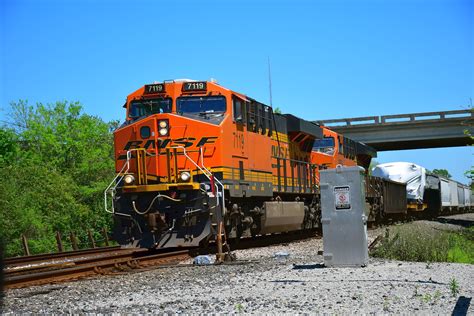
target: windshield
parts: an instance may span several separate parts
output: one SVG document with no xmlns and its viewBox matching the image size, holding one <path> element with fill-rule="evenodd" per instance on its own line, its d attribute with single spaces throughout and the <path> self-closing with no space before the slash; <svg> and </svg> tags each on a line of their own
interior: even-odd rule
<svg viewBox="0 0 474 316">
<path fill-rule="evenodd" d="M 129 117 L 131 118 L 135 118 L 152 115 L 152 114 L 167 113 L 171 113 L 172 101 L 169 97 L 165 99 L 161 98 L 159 99 L 154 99 L 138 100 L 134 101 L 130 104 Z"/>
<path fill-rule="evenodd" d="M 314 141 L 313 150 L 313 151 L 317 151 L 325 154 L 332 155 L 334 152 L 334 147 L 335 143 L 333 137 L 325 137 L 322 139 L 318 139 Z"/>
<path fill-rule="evenodd" d="M 216 113 L 222 113 L 226 111 L 226 102 L 225 97 L 221 96 L 211 96 L 207 97 L 184 97 L 178 98 L 177 103 L 177 113 L 195 113 L 199 114 Z"/>
</svg>

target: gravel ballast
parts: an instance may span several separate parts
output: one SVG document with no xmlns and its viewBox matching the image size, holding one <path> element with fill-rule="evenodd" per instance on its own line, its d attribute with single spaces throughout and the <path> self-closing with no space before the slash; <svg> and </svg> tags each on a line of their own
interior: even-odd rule
<svg viewBox="0 0 474 316">
<path fill-rule="evenodd" d="M 441 314 L 452 313 L 458 301 L 458 309 L 464 310 L 474 293 L 474 266 L 467 264 L 445 263 L 419 263 L 384 260 L 371 258 L 366 268 L 323 268 L 323 257 L 317 253 L 322 247 L 322 239 L 313 238 L 307 240 L 269 247 L 235 251 L 238 261 L 234 264 L 215 266 L 190 266 L 187 261 L 179 267 L 163 268 L 142 272 L 100 277 L 81 281 L 6 291 L 3 313 L 108 313 L 113 312 L 136 313 L 268 313 L 414 313 L 424 312 Z M 459 293 L 452 295 L 450 283 L 454 279 L 459 284 Z M 373 239 L 384 230 L 369 230 L 369 241 Z M 287 258 L 274 258 L 274 254 L 281 251 L 290 253 Z M 473 307 L 469 306 L 468 313 L 474 313 Z"/>
</svg>

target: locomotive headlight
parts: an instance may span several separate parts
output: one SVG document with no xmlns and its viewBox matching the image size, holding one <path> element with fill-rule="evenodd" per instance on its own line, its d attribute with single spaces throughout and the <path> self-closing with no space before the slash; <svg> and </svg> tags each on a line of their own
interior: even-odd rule
<svg viewBox="0 0 474 316">
<path fill-rule="evenodd" d="M 167 121 L 161 120 L 163 121 L 159 121 L 159 127 L 162 128 L 166 128 L 168 125 Z"/>
<path fill-rule="evenodd" d="M 191 176 L 189 172 L 182 172 L 180 175 L 181 180 L 184 182 L 186 182 L 190 180 Z"/>
<path fill-rule="evenodd" d="M 167 136 L 169 132 L 169 127 L 168 120 L 162 120 L 158 121 L 159 132 L 160 136 Z"/>
<path fill-rule="evenodd" d="M 134 176 L 129 174 L 130 175 L 126 175 L 124 178 L 124 180 L 125 184 L 129 185 L 133 183 L 135 180 Z"/>
<path fill-rule="evenodd" d="M 159 134 L 162 136 L 166 136 L 168 133 L 168 129 L 166 128 L 160 128 L 159 130 Z"/>
</svg>

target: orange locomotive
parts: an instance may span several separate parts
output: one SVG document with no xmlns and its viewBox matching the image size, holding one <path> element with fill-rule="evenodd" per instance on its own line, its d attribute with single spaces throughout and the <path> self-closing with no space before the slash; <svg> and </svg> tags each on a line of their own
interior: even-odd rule
<svg viewBox="0 0 474 316">
<path fill-rule="evenodd" d="M 275 114 L 271 107 L 212 82 L 184 80 L 146 85 L 129 95 L 124 106 L 127 112 L 125 123 L 114 132 L 116 167 L 117 176 L 105 192 L 107 210 L 114 214 L 115 224 L 114 237 L 121 243 L 149 248 L 195 246 L 214 238 L 218 240 L 226 234 L 228 238 L 314 228 L 319 224 L 319 199 L 318 188 L 320 168 L 333 168 L 338 164 L 355 165 L 357 161 L 367 167 L 373 152 L 363 144 L 354 142 L 318 125 L 289 114 Z"/>
<path fill-rule="evenodd" d="M 354 141 L 335 132 L 325 127 L 321 127 L 323 131 L 323 138 L 321 139 L 315 140 L 311 156 L 311 161 L 319 165 L 321 169 L 334 168 L 338 165 L 349 166 L 354 166 L 359 165 L 363 167 L 367 170 L 370 164 L 372 157 L 376 156 L 375 150 L 361 143 Z"/>
</svg>

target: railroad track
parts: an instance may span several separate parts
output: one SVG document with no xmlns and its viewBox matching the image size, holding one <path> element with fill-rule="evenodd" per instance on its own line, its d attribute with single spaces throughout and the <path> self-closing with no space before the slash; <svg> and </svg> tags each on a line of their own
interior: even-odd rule
<svg viewBox="0 0 474 316">
<path fill-rule="evenodd" d="M 104 255 L 131 251 L 131 249 L 124 249 L 119 246 L 114 246 L 112 247 L 105 247 L 88 249 L 56 253 L 32 255 L 33 256 L 13 257 L 4 259 L 4 272 L 11 274 L 18 274 L 29 271 L 45 269 L 56 266 L 66 265 L 70 265 L 83 260 L 87 260 L 91 258 L 104 256 Z"/>
<path fill-rule="evenodd" d="M 23 269 L 4 269 L 4 284 L 5 288 L 17 288 L 76 280 L 82 278 L 98 275 L 102 275 L 122 273 L 135 269 L 141 269 L 152 266 L 177 263 L 178 262 L 190 258 L 189 250 L 169 251 L 156 254 L 144 249 L 120 249 L 117 251 L 107 251 L 101 255 L 86 257 L 76 260 L 69 261 L 65 264 L 47 263 L 39 268 Z"/>
<path fill-rule="evenodd" d="M 4 273 L 9 276 L 42 272 L 75 266 L 81 264 L 85 264 L 95 262 L 107 258 L 117 258 L 130 256 L 134 253 L 146 251 L 145 249 L 122 249 L 119 247 L 109 247 L 111 248 L 99 249 L 91 249 L 66 253 L 43 254 L 37 256 L 40 258 L 33 258 L 33 256 L 13 258 L 11 258 L 16 260 L 7 260 L 4 270 Z"/>
<path fill-rule="evenodd" d="M 211 254 L 216 253 L 216 246 L 212 243 L 207 249 L 165 250 L 152 252 L 146 249 L 136 248 L 107 247 L 77 251 L 12 258 L 5 259 L 4 280 L 5 288 L 18 288 L 70 281 L 98 275 L 111 275 L 124 273 L 134 270 L 139 270 L 151 267 L 168 266 L 190 258 L 197 254 Z M 316 233 L 312 232 L 299 232 L 269 235 L 243 239 L 236 244 L 231 245 L 231 250 L 263 247 L 315 237 Z"/>
<path fill-rule="evenodd" d="M 89 255 L 97 253 L 102 253 L 112 251 L 120 250 L 122 246 L 111 246 L 107 247 L 102 247 L 87 249 L 72 251 L 68 251 L 55 253 L 41 254 L 26 256 L 15 257 L 5 258 L 3 263 L 10 266 L 19 265 L 23 265 L 28 263 L 41 262 L 47 260 L 59 259 L 70 258 L 78 256 Z"/>
<path fill-rule="evenodd" d="M 5 288 L 17 288 L 76 280 L 90 276 L 119 274 L 134 270 L 160 266 L 170 266 L 199 254 L 216 254 L 216 245 L 212 243 L 205 249 L 168 250 L 150 251 L 146 249 L 136 248 L 106 247 L 59 253 L 10 258 L 5 258 L 4 279 Z M 302 240 L 309 238 L 321 238 L 317 231 L 312 230 L 268 235 L 242 239 L 235 243 L 231 243 L 231 250 L 263 247 Z"/>
</svg>

